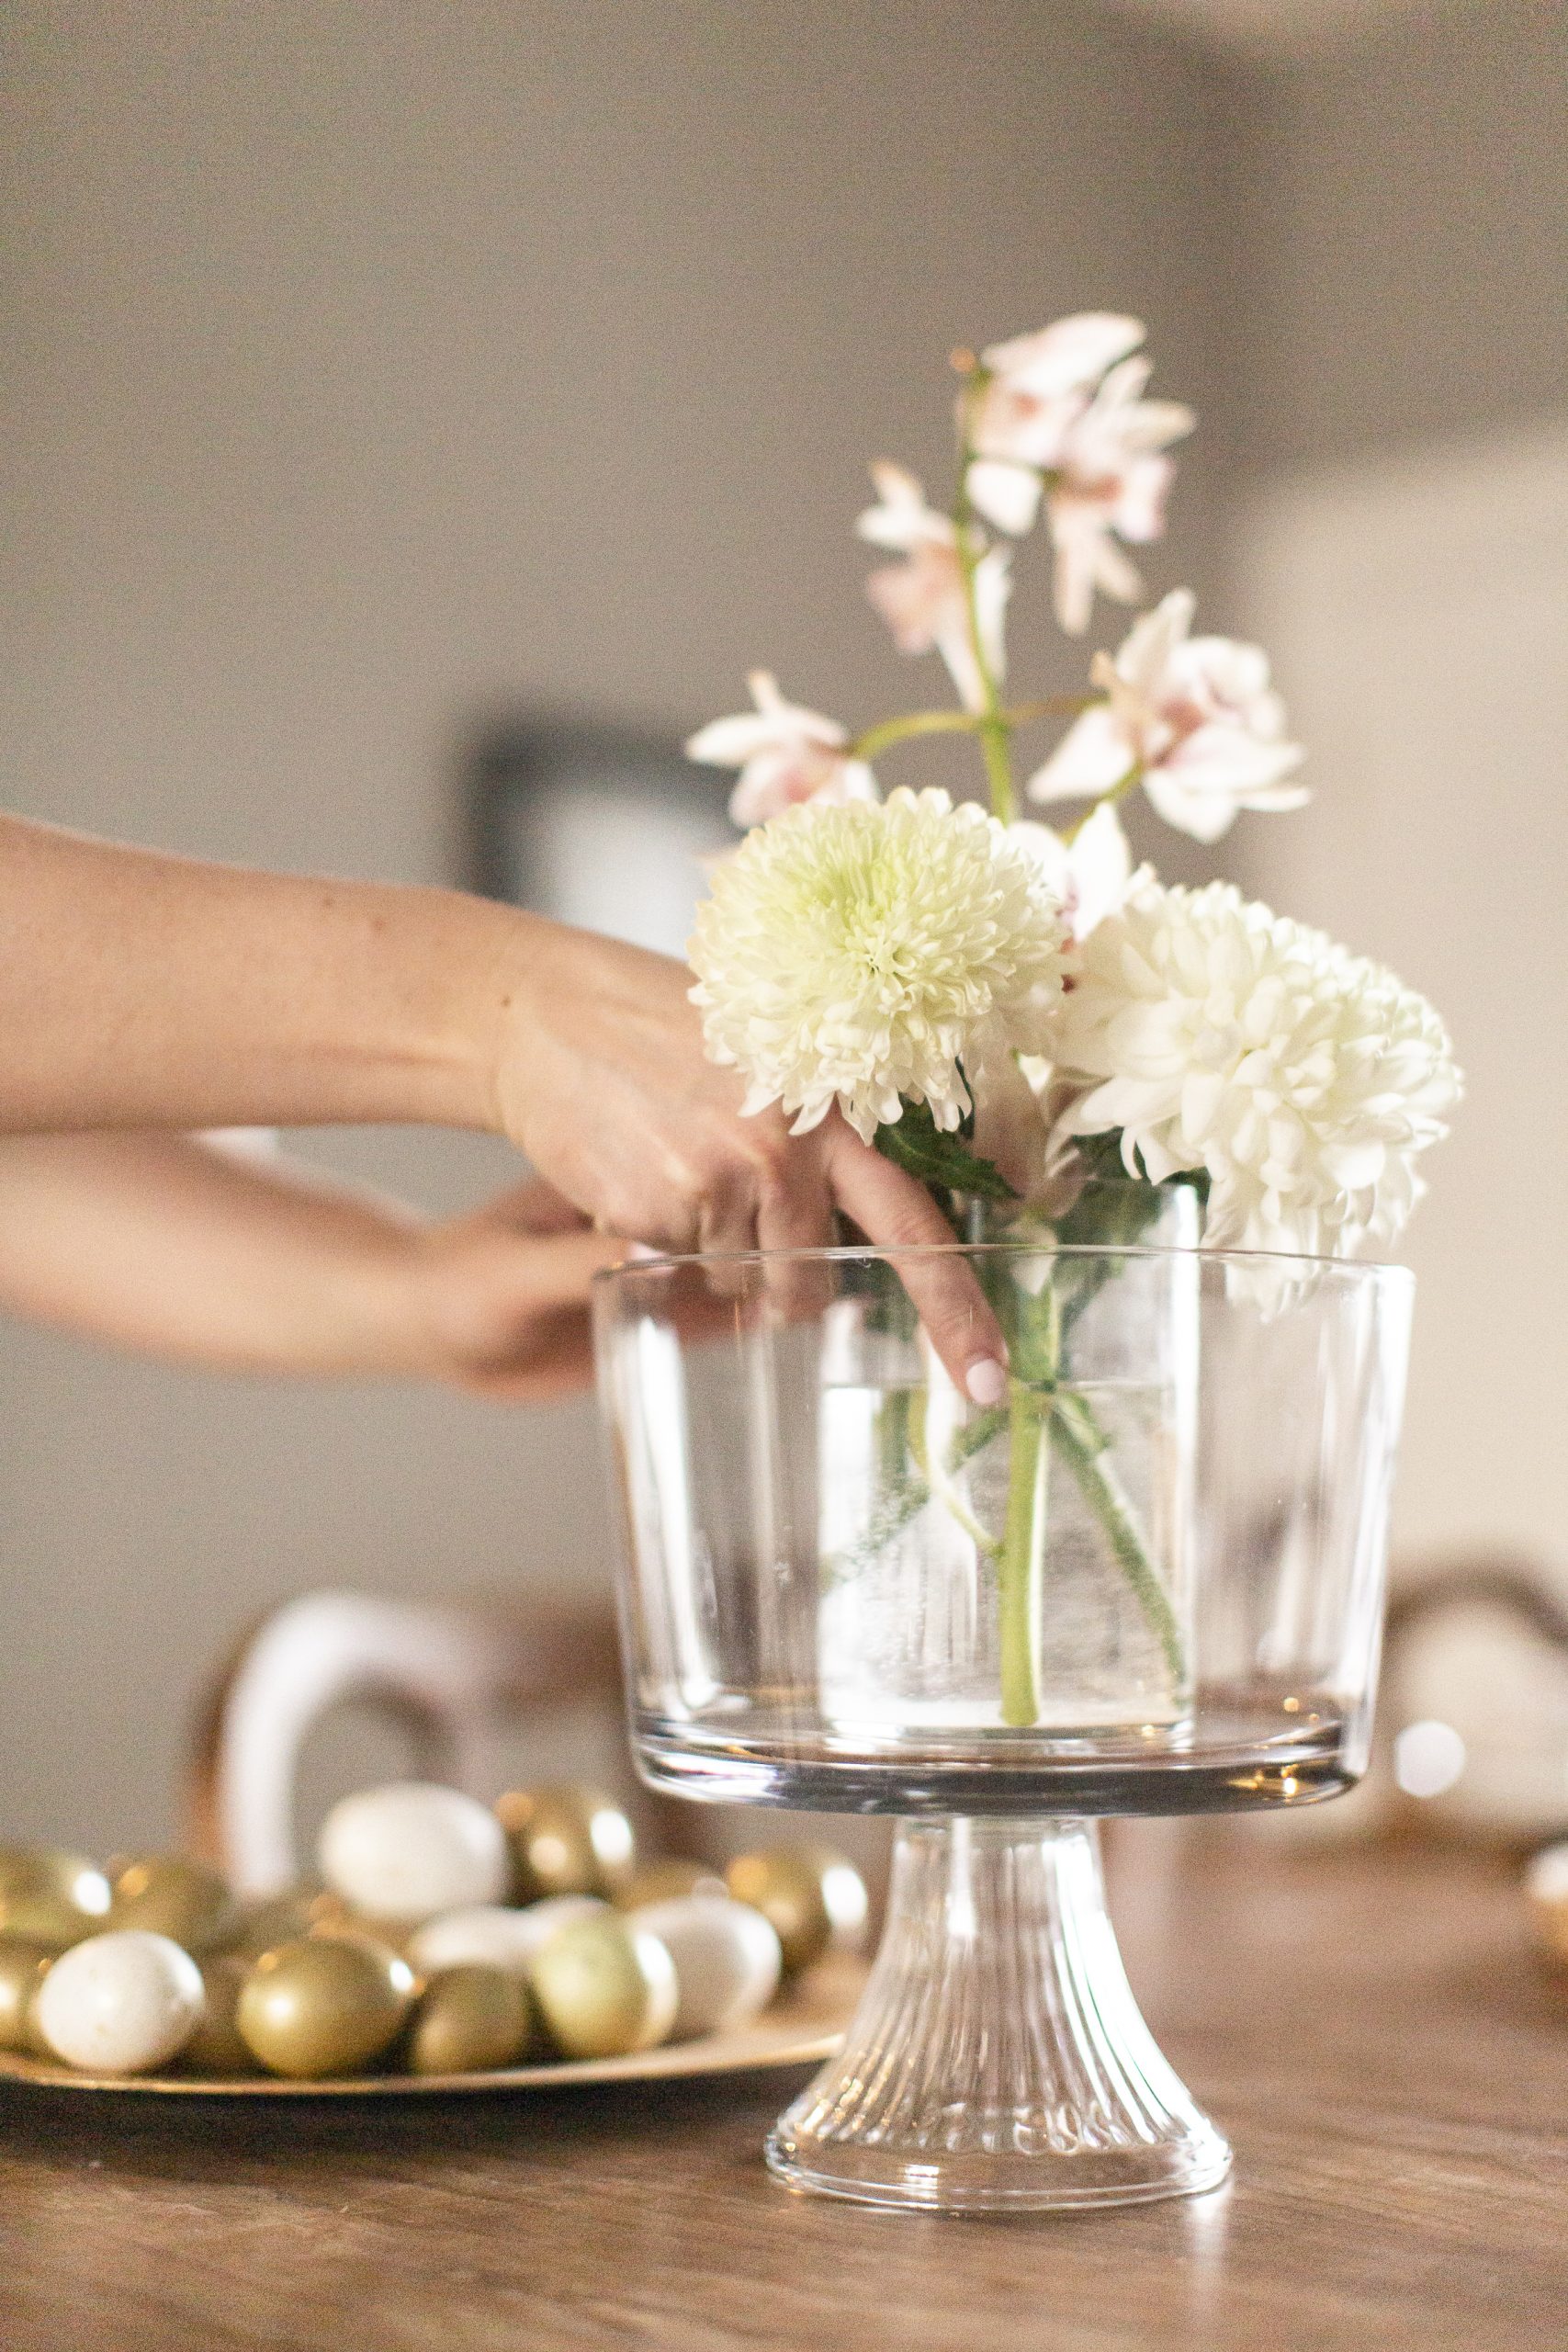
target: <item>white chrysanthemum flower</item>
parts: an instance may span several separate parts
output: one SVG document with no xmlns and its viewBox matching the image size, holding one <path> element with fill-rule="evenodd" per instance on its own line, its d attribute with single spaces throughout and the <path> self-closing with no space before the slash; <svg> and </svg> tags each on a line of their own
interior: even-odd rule
<svg viewBox="0 0 1568 2352">
<path fill-rule="evenodd" d="M 756 831 L 714 875 L 689 949 L 710 1057 L 748 1078 L 747 1113 L 779 1101 L 800 1134 L 817 1125 L 836 1102 L 863 1140 L 899 1118 L 904 1102 L 927 1103 L 939 1128 L 953 1131 L 972 1108 L 968 1085 L 1013 1051 L 1044 1052 L 1053 1011 L 1061 997 L 1066 932 L 1056 903 L 1032 860 L 1009 842 L 1002 825 L 972 803 L 954 807 L 945 792 L 896 790 L 886 804 L 797 807 Z"/>
<path fill-rule="evenodd" d="M 1125 1164 L 1156 1182 L 1179 1170 L 1207 1170 L 1212 1180 L 1205 1237 L 1210 1245 L 1346 1256 L 1366 1243 L 1383 1249 L 1398 1235 L 1423 1188 L 1414 1165 L 1421 1150 L 1442 1136 L 1461 1087 L 1447 1033 L 1429 1003 L 1387 971 L 1220 883 L 1196 891 L 1146 882 L 1083 944 L 1079 973 L 1055 1026 L 1057 1074 L 1076 1073 L 1087 1088 L 1063 1123 L 1071 1135 L 1122 1130 Z"/>
</svg>

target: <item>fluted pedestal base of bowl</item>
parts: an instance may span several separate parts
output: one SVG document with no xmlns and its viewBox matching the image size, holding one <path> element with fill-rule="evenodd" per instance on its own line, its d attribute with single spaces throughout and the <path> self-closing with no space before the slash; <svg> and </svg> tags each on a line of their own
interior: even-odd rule
<svg viewBox="0 0 1568 2352">
<path fill-rule="evenodd" d="M 1230 2151 L 1159 2052 L 1132 1996 L 1105 1905 L 1096 1838 L 1084 1822 L 940 1819 L 900 1824 L 883 1945 L 843 2048 L 775 2125 L 766 2150 L 771 2169 L 793 2187 L 876 2204 L 940 2211 L 1033 2211 L 1104 2206 L 1202 2192 L 1229 2171 Z"/>
</svg>

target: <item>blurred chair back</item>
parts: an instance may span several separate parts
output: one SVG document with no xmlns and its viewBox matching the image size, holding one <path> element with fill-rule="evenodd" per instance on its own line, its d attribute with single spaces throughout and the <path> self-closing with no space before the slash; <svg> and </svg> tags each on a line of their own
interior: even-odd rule
<svg viewBox="0 0 1568 2352">
<path fill-rule="evenodd" d="M 1336 1802 L 1269 1815 L 1217 1817 L 1192 1828 L 1192 1836 L 1286 1840 L 1299 1850 L 1385 1840 L 1399 1845 L 1431 1843 L 1513 1858 L 1568 1834 L 1568 1611 L 1543 1564 L 1482 1555 L 1428 1564 L 1410 1563 L 1388 1605 L 1372 1750 L 1365 1779 Z"/>
<path fill-rule="evenodd" d="M 608 1602 L 526 1611 L 478 1601 L 423 1602 L 325 1590 L 290 1600 L 264 1619 L 245 1638 L 220 1679 L 198 1724 L 189 1783 L 187 1837 L 192 1849 L 222 1870 L 242 1895 L 268 1894 L 299 1879 L 294 1809 L 301 1755 L 311 1731 L 334 1709 L 355 1702 L 388 1712 L 409 1728 L 415 1745 L 418 1777 L 440 1781 L 490 1800 L 499 1792 L 481 1784 L 498 1719 L 575 1703 L 598 1694 L 619 1713 L 622 1687 L 614 1611 Z"/>
<path fill-rule="evenodd" d="M 1519 1852 L 1568 1832 L 1568 1611 L 1543 1566 L 1480 1555 L 1444 1565 L 1402 1587 L 1389 1605 L 1375 1770 L 1390 1828 Z"/>
</svg>

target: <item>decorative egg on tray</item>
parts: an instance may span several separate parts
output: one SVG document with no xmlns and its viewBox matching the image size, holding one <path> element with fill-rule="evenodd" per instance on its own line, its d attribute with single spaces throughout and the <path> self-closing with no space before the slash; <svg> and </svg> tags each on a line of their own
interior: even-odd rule
<svg viewBox="0 0 1568 2352">
<path fill-rule="evenodd" d="M 332 1808 L 317 1845 L 321 1881 L 242 1901 L 209 1867 L 177 1854 L 147 1854 L 112 1865 L 109 1873 L 63 1849 L 0 1847 L 0 2071 L 36 2075 L 39 2059 L 96 2079 L 207 2088 L 387 2086 L 513 2078 L 616 2064 L 632 2072 L 664 2043 L 717 2047 L 758 2023 L 779 1991 L 864 1919 L 865 1889 L 851 1864 L 819 1848 L 781 1846 L 732 1863 L 728 1883 L 708 1864 L 678 1856 L 638 1856 L 629 1819 L 602 1790 L 572 1783 L 509 1791 L 493 1808 L 435 1783 L 402 1782 L 361 1792 Z"/>
</svg>

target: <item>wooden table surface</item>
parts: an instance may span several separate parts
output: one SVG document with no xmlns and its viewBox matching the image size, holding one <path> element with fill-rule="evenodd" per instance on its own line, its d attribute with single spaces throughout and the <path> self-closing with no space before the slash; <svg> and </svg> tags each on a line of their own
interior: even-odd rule
<svg viewBox="0 0 1568 2352">
<path fill-rule="evenodd" d="M 1235 2181 L 1204 2199 L 1053 2221 L 910 2218 L 790 2196 L 763 2174 L 759 2143 L 798 2075 L 605 2093 L 277 2106 L 97 2098 L 6 2085 L 0 2095 L 0 2344 L 6 2352 L 502 2352 L 545 2347 L 671 2347 L 671 2352 L 1522 2352 L 1568 2348 L 1568 1978 L 1550 1978 L 1528 1951 L 1514 1877 L 1461 1860 L 1297 1852 L 1238 1838 L 1220 1859 L 1154 1874 L 1155 1892 L 1123 1904 L 1125 1950 L 1148 2016 L 1172 2059 L 1234 2141 Z"/>
</svg>

